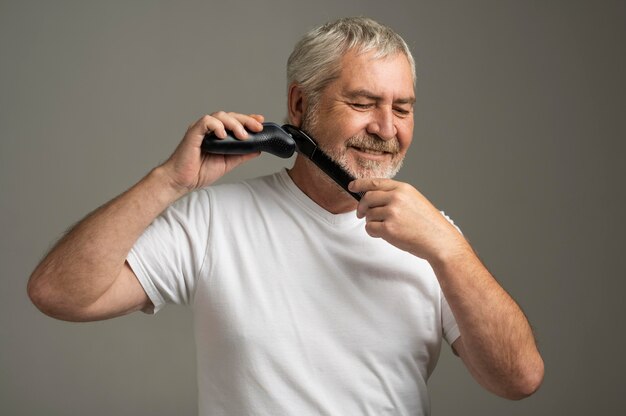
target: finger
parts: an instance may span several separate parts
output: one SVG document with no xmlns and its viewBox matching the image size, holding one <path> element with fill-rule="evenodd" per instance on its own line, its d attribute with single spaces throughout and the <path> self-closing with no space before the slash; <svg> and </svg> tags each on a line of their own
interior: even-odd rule
<svg viewBox="0 0 626 416">
<path fill-rule="evenodd" d="M 365 214 L 366 222 L 381 222 L 386 220 L 388 216 L 388 211 L 386 207 L 376 207 L 378 208 L 373 208 L 368 210 Z"/>
<path fill-rule="evenodd" d="M 254 132 L 259 132 L 263 129 L 263 125 L 262 123 L 264 119 L 264 117 L 262 116 L 258 116 L 258 118 L 253 116 L 247 116 L 247 117 L 243 122 L 246 128 Z"/>
<path fill-rule="evenodd" d="M 249 115 L 238 113 L 231 112 L 227 114 L 240 122 L 248 131 L 256 132 L 260 132 L 263 128 L 262 121 L 264 120 L 264 116 L 255 114 Z"/>
<path fill-rule="evenodd" d="M 388 205 L 390 203 L 392 196 L 390 192 L 386 191 L 368 191 L 361 199 L 357 207 L 357 217 L 361 218 L 365 215 L 367 211 L 375 207 L 379 207 Z"/>
<path fill-rule="evenodd" d="M 263 123 L 265 119 L 266 118 L 262 115 L 258 114 L 250 114 L 249 116 L 253 118 L 260 123 Z"/>
<path fill-rule="evenodd" d="M 224 125 L 220 120 L 210 115 L 205 115 L 189 127 L 186 135 L 194 140 L 201 140 L 208 133 L 214 133 L 217 137 L 222 138 L 226 138 L 226 133 Z"/>
<path fill-rule="evenodd" d="M 237 113 L 228 113 L 224 111 L 219 111 L 211 114 L 211 116 L 221 121 L 225 129 L 230 131 L 237 139 L 243 140 L 248 137 L 248 133 L 245 128 L 243 123 L 239 119 Z"/>
<path fill-rule="evenodd" d="M 350 182 L 349 186 L 349 190 L 353 192 L 366 192 L 374 190 L 378 190 L 389 191 L 395 189 L 397 186 L 397 182 L 393 180 L 384 178 L 361 178 Z"/>
<path fill-rule="evenodd" d="M 384 230 L 385 223 L 382 221 L 370 221 L 372 222 L 367 222 L 365 226 L 365 229 L 368 235 L 375 238 L 382 238 L 382 237 Z"/>
</svg>

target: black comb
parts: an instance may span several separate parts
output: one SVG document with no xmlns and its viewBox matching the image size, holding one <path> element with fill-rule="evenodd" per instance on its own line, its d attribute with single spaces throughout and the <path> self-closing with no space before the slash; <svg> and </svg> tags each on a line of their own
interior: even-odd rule
<svg viewBox="0 0 626 416">
<path fill-rule="evenodd" d="M 241 140 L 236 138 L 231 131 L 227 131 L 227 137 L 223 139 L 218 138 L 215 134 L 211 133 L 205 136 L 201 145 L 202 150 L 209 153 L 226 154 L 246 154 L 260 151 L 269 153 L 282 158 L 290 158 L 296 150 L 309 159 L 347 192 L 357 200 L 362 199 L 363 193 L 355 193 L 348 190 L 348 184 L 355 178 L 343 169 L 319 148 L 314 140 L 302 130 L 294 126 L 286 124 L 281 127 L 275 123 L 268 122 L 263 124 L 263 130 L 259 132 L 248 132 L 248 138 Z"/>
</svg>

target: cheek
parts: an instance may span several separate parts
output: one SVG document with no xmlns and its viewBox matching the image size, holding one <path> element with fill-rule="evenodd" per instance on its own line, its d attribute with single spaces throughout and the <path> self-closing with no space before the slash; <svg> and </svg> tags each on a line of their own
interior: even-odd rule
<svg viewBox="0 0 626 416">
<path fill-rule="evenodd" d="M 402 152 L 406 153 L 406 152 L 410 146 L 410 145 L 412 141 L 412 136 L 410 135 L 408 135 L 403 138 L 399 138 L 399 141 L 401 149 Z"/>
<path fill-rule="evenodd" d="M 406 152 L 412 141 L 413 137 L 413 124 L 412 122 L 405 125 L 398 126 L 397 137 L 400 145 L 403 152 Z"/>
<path fill-rule="evenodd" d="M 321 123 L 310 130 L 314 139 L 322 150 L 335 154 L 338 152 L 343 150 L 345 146 L 344 136 L 342 135 L 344 128 L 338 123 Z"/>
<path fill-rule="evenodd" d="M 359 134 L 366 130 L 367 126 L 366 120 L 358 117 L 347 115 L 349 116 L 342 117 L 335 125 L 337 135 L 344 138 L 351 137 L 355 135 Z"/>
</svg>

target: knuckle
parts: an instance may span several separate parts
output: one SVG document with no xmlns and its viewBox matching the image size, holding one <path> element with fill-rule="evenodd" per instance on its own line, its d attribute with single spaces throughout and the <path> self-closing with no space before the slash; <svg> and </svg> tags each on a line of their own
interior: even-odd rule
<svg viewBox="0 0 626 416">
<path fill-rule="evenodd" d="M 401 193 L 399 193 L 395 192 L 397 193 L 393 193 L 390 199 L 391 199 L 391 203 L 392 207 L 394 210 L 398 208 L 395 207 L 395 205 L 404 201 L 404 195 Z"/>
<path fill-rule="evenodd" d="M 399 183 L 398 188 L 401 192 L 405 194 L 409 194 L 414 189 L 410 184 L 406 183 Z"/>
<path fill-rule="evenodd" d="M 394 186 L 393 192 L 393 196 L 396 198 L 404 194 L 406 190 L 405 185 L 403 184 L 398 184 Z"/>
<path fill-rule="evenodd" d="M 372 237 L 377 237 L 377 235 L 375 231 L 375 227 L 373 224 L 375 223 L 367 222 L 365 226 L 365 229 L 368 235 L 369 235 Z"/>
</svg>

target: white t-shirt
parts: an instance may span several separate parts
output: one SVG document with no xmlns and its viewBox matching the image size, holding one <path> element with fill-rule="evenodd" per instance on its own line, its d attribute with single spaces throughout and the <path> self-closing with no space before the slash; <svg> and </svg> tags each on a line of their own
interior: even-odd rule
<svg viewBox="0 0 626 416">
<path fill-rule="evenodd" d="M 158 312 L 166 303 L 189 304 L 194 310 L 198 373 L 199 411 L 201 415 L 298 415 L 428 415 L 430 408 L 426 383 L 438 359 L 442 337 L 450 344 L 459 336 L 458 328 L 431 267 L 427 262 L 365 233 L 364 219 L 358 219 L 354 211 L 337 215 L 327 212 L 306 196 L 284 170 L 276 174 L 239 183 L 215 186 L 192 193 L 171 206 L 147 229 L 129 254 L 128 261 Z"/>
</svg>

